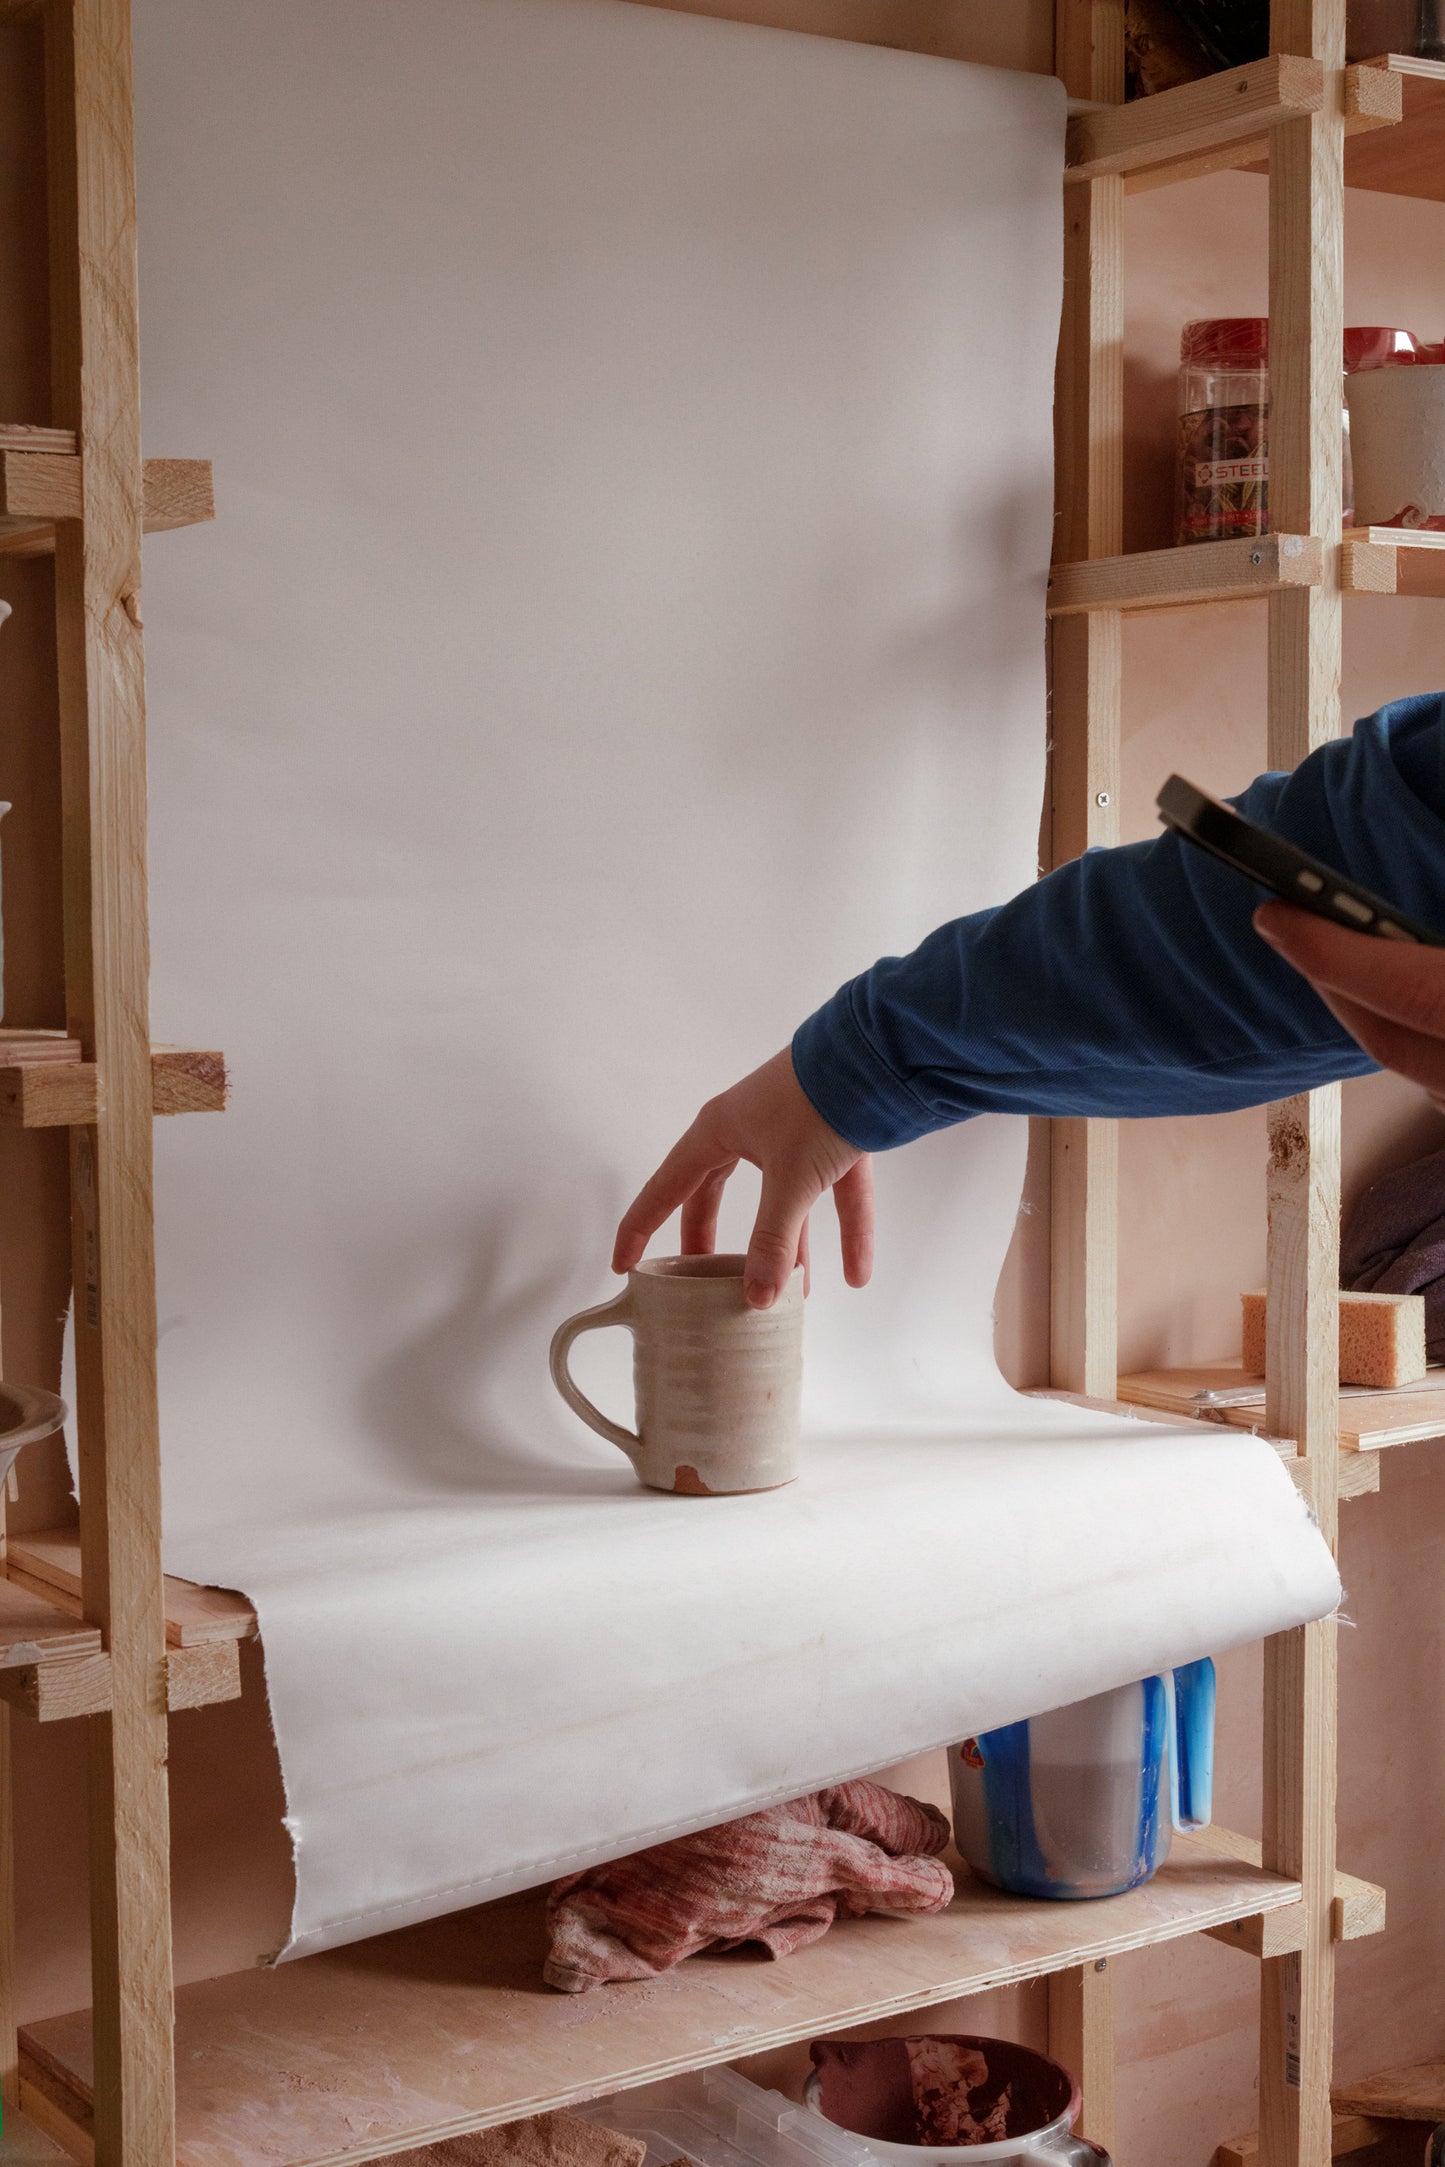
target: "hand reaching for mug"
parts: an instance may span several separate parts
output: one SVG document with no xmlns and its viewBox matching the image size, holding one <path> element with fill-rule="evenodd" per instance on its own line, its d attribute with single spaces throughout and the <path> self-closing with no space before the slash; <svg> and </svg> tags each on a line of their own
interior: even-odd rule
<svg viewBox="0 0 1445 2167">
<path fill-rule="evenodd" d="M 1279 902 L 1269 902 L 1256 911 L 1254 923 L 1261 936 L 1305 976 L 1344 1027 L 1375 1060 L 1421 1086 L 1445 1111 L 1445 949 L 1404 942 L 1392 942 L 1341 927 L 1322 917 Z"/>
<path fill-rule="evenodd" d="M 762 1190 L 745 1269 L 745 1297 L 751 1307 L 768 1308 L 778 1296 L 797 1264 L 808 1265 L 808 1214 L 821 1195 L 831 1187 L 838 1216 L 845 1277 L 852 1287 L 866 1284 L 872 1267 L 873 1209 L 871 1161 L 823 1121 L 798 1083 L 787 1048 L 707 1104 L 627 1210 L 619 1226 L 612 1261 L 615 1272 L 624 1273 L 639 1261 L 651 1236 L 677 1208 L 682 1207 L 681 1249 L 690 1256 L 714 1251 L 718 1214 L 726 1182 L 743 1159 L 762 1170 Z"/>
</svg>

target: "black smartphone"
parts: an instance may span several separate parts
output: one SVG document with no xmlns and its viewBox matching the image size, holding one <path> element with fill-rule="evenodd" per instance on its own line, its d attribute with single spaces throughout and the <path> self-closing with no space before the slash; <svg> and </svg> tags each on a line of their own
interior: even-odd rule
<svg viewBox="0 0 1445 2167">
<path fill-rule="evenodd" d="M 1364 887 L 1198 789 L 1179 775 L 1170 776 L 1156 798 L 1161 821 L 1192 843 L 1277 896 L 1351 929 L 1379 937 L 1445 947 L 1445 938 L 1406 915 Z"/>
</svg>

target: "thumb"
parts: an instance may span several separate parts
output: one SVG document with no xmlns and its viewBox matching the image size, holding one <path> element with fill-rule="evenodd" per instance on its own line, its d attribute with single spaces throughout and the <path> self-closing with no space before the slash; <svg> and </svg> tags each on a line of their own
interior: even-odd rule
<svg viewBox="0 0 1445 2167">
<path fill-rule="evenodd" d="M 764 1309 L 771 1306 L 781 1294 L 797 1264 L 804 1223 L 819 1192 L 817 1184 L 795 1171 L 775 1172 L 765 1169 L 759 1207 L 746 1259 L 744 1278 L 744 1295 L 749 1307 Z"/>
</svg>

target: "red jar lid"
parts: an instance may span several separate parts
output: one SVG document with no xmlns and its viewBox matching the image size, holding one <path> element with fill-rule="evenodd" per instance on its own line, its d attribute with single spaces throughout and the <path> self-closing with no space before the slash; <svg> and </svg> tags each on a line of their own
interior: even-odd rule
<svg viewBox="0 0 1445 2167">
<path fill-rule="evenodd" d="M 1186 365 L 1227 367 L 1255 367 L 1267 362 L 1269 319 L 1264 317 L 1203 319 L 1186 324 L 1181 335 L 1181 363 Z"/>
<path fill-rule="evenodd" d="M 1344 366 L 1346 373 L 1398 365 L 1413 365 L 1423 358 L 1419 343 L 1411 332 L 1400 328 L 1380 326 L 1351 326 L 1344 330 Z"/>
</svg>

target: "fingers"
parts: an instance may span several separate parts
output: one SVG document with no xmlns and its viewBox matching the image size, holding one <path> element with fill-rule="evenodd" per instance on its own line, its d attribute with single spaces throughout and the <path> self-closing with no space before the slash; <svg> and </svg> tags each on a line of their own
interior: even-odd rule
<svg viewBox="0 0 1445 2167">
<path fill-rule="evenodd" d="M 688 1255 L 711 1255 L 716 1247 L 717 1223 L 726 1184 L 738 1162 L 734 1158 L 704 1177 L 683 1203 L 681 1223 L 681 1254 Z"/>
<path fill-rule="evenodd" d="M 1413 1031 L 1324 986 L 1318 986 L 1320 996 L 1349 1033 L 1380 1066 L 1396 1071 L 1428 1092 L 1438 1102 L 1445 1094 L 1445 1039 Z"/>
<path fill-rule="evenodd" d="M 811 1290 L 810 1219 L 805 1218 L 800 1237 L 798 1261 L 804 1271 L 804 1291 L 805 1299 Z"/>
<path fill-rule="evenodd" d="M 1392 941 L 1345 929 L 1315 914 L 1274 901 L 1260 907 L 1253 919 L 1258 932 L 1324 995 L 1328 988 L 1395 1023 L 1433 1038 L 1445 1038 L 1445 951 L 1411 942 Z"/>
<path fill-rule="evenodd" d="M 752 1308 L 768 1309 L 781 1293 L 798 1262 L 806 1218 L 822 1186 L 814 1177 L 803 1176 L 797 1169 L 764 1169 L 759 1208 L 747 1255 L 744 1278 L 744 1298 Z"/>
<path fill-rule="evenodd" d="M 636 1197 L 620 1221 L 611 1266 L 618 1273 L 628 1272 L 640 1259 L 652 1234 L 710 1177 L 724 1179 L 733 1162 L 712 1137 L 701 1115 L 670 1153 Z"/>
<path fill-rule="evenodd" d="M 871 1277 L 874 1252 L 874 1201 L 872 1159 L 865 1154 L 834 1184 L 833 1195 L 838 1218 L 845 1280 L 852 1287 L 863 1287 Z"/>
</svg>

